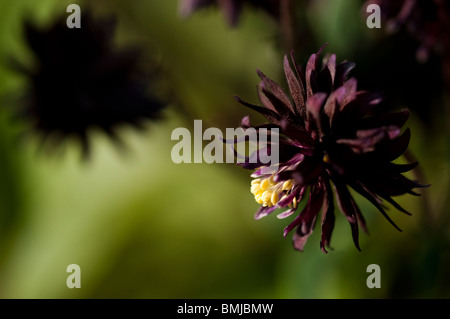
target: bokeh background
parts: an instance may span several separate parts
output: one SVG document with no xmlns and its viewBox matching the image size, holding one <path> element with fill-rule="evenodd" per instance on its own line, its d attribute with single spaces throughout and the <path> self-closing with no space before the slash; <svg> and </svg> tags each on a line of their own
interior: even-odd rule
<svg viewBox="0 0 450 319">
<path fill-rule="evenodd" d="M 290 222 L 271 215 L 255 222 L 253 216 L 258 207 L 249 190 L 250 173 L 232 164 L 174 164 L 171 159 L 171 132 L 178 127 L 192 128 L 194 119 L 202 119 L 204 127 L 238 127 L 241 117 L 252 113 L 233 100 L 235 94 L 256 103 L 257 68 L 284 85 L 281 60 L 287 49 L 280 40 L 280 30 L 275 20 L 260 10 L 244 9 L 237 28 L 230 28 L 219 10 L 212 8 L 199 11 L 183 20 L 178 13 L 178 1 L 142 0 L 122 1 L 0 0 L 0 298 L 450 298 L 450 225 L 449 186 L 450 153 L 449 96 L 443 83 L 439 58 L 433 57 L 426 63 L 417 63 L 414 52 L 415 43 L 402 34 L 386 37 L 382 30 L 367 29 L 360 2 L 343 0 L 305 2 L 298 13 L 303 40 L 296 49 L 297 60 L 304 65 L 309 55 L 328 42 L 325 52 L 335 52 L 339 61 L 350 60 L 357 63 L 353 75 L 358 78 L 360 88 L 381 91 L 390 99 L 387 105 L 393 109 L 410 108 L 411 116 L 407 124 L 412 130 L 411 152 L 421 162 L 415 176 L 432 187 L 421 191 L 422 197 L 405 196 L 397 199 L 413 216 L 408 216 L 391 208 L 390 216 L 404 231 L 399 233 L 364 198 L 356 197 L 367 222 L 370 234 L 360 233 L 361 253 L 353 245 L 349 227 L 343 215 L 336 211 L 336 224 L 331 243 L 334 249 L 325 255 L 319 248 L 320 230 L 318 226 L 301 254 L 293 249 L 290 236 L 282 238 L 282 230 Z M 7 66 L 10 56 L 27 64 L 34 59 L 23 36 L 24 21 L 28 19 L 41 26 L 48 25 L 65 13 L 69 3 L 78 3 L 82 10 L 89 7 L 97 16 L 114 15 L 118 20 L 115 41 L 119 47 L 140 46 L 144 53 L 143 61 L 158 61 L 158 87 L 171 99 L 162 120 L 152 123 L 142 132 L 125 126 L 119 131 L 129 150 L 122 152 L 100 132 L 91 132 L 92 154 L 88 160 L 82 160 L 79 145 L 70 141 L 53 152 L 39 152 L 39 137 L 20 135 L 28 124 L 13 119 L 18 97 L 27 89 L 27 79 Z M 367 268 L 371 263 L 381 266 L 381 289 L 370 289 L 366 286 Z M 78 264 L 81 268 L 81 289 L 67 289 L 68 264 Z M 255 122 L 262 118 L 252 114 Z"/>
</svg>

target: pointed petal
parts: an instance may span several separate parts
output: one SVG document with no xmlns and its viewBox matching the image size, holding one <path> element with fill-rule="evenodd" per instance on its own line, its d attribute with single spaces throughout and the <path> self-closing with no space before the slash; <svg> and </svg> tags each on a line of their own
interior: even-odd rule
<svg viewBox="0 0 450 319">
<path fill-rule="evenodd" d="M 341 107 L 341 111 L 345 109 L 346 105 L 356 98 L 357 88 L 357 81 L 355 78 L 351 78 L 345 82 L 343 86 L 345 89 L 345 93 L 343 98 Z"/>
<path fill-rule="evenodd" d="M 316 69 L 317 59 L 317 54 L 312 54 L 309 59 L 306 67 L 305 74 L 306 84 L 306 88 L 307 98 L 310 98 L 314 93 L 317 86 L 316 79 L 317 73 Z"/>
<path fill-rule="evenodd" d="M 355 63 L 346 61 L 348 62 L 343 62 L 339 64 L 336 68 L 336 73 L 334 83 L 334 87 L 338 87 L 342 86 L 347 78 L 350 71 L 355 67 Z"/>
<path fill-rule="evenodd" d="M 315 127 L 319 129 L 322 133 L 322 119 L 321 114 L 324 102 L 328 94 L 324 93 L 317 93 L 312 96 L 308 98 L 306 103 L 307 115 L 307 120 L 309 124 L 309 127 Z"/>
<path fill-rule="evenodd" d="M 331 93 L 326 102 L 324 108 L 324 112 L 328 117 L 330 119 L 329 123 L 331 129 L 334 119 L 336 114 L 339 110 L 346 93 L 346 88 L 341 86 L 336 90 Z"/>
<path fill-rule="evenodd" d="M 257 92 L 259 99 L 263 106 L 275 112 L 276 113 L 278 113 L 275 107 L 272 102 L 266 95 L 263 91 L 264 85 L 265 84 L 261 81 L 257 87 Z"/>
<path fill-rule="evenodd" d="M 322 209 L 322 226 L 320 246 L 323 252 L 327 253 L 326 247 L 330 247 L 331 236 L 334 228 L 335 222 L 334 208 L 333 193 L 329 181 L 325 181 L 325 194 L 324 203 Z"/>
<path fill-rule="evenodd" d="M 277 215 L 278 220 L 279 219 L 283 219 L 290 216 L 291 215 L 296 211 L 296 208 L 291 208 Z"/>
<path fill-rule="evenodd" d="M 387 143 L 382 143 L 385 145 L 378 145 L 376 152 L 379 158 L 386 162 L 390 162 L 396 159 L 404 153 L 407 149 L 411 137 L 411 133 L 408 127 L 400 136 L 392 140 Z"/>
<path fill-rule="evenodd" d="M 356 132 L 357 138 L 353 139 L 340 139 L 335 142 L 338 144 L 345 144 L 351 147 L 355 153 L 366 153 L 374 151 L 376 148 L 377 144 L 387 139 L 392 139 L 400 134 L 400 130 L 395 126 L 391 126 L 389 127 L 384 127 L 372 129 L 363 130 L 359 130 Z"/>
<path fill-rule="evenodd" d="M 303 210 L 295 219 L 295 220 L 284 229 L 284 236 L 285 236 L 296 227 L 299 226 L 298 234 L 306 235 L 312 233 L 312 226 L 315 219 L 321 208 L 323 203 L 324 193 L 322 188 L 315 184 L 310 194 L 308 202 Z"/>
<path fill-rule="evenodd" d="M 257 210 L 254 217 L 257 221 L 258 220 L 268 215 L 274 211 L 277 207 L 277 206 L 266 207 L 262 206 Z"/>
<path fill-rule="evenodd" d="M 305 108 L 305 103 L 304 99 L 305 93 L 303 88 L 299 81 L 295 75 L 289 63 L 287 56 L 285 54 L 284 59 L 284 70 L 285 74 L 294 103 L 298 114 L 303 117 L 306 111 Z"/>
<path fill-rule="evenodd" d="M 360 128 L 365 129 L 370 129 L 385 126 L 395 126 L 401 128 L 406 122 L 409 117 L 409 111 L 406 109 L 399 112 L 393 112 L 380 115 L 371 117 L 365 118 L 360 121 Z"/>
<path fill-rule="evenodd" d="M 262 81 L 264 85 L 263 90 L 269 91 L 273 96 L 276 99 L 282 103 L 274 103 L 275 108 L 277 108 L 276 104 L 280 104 L 287 108 L 290 112 L 295 113 L 290 100 L 288 96 L 278 84 L 274 81 L 267 77 L 264 73 L 259 70 L 257 70 L 257 72 Z M 280 111 L 284 112 L 284 110 L 281 110 L 277 109 L 278 113 L 282 115 L 283 115 Z M 271 99 L 272 101 L 273 103 L 273 99 Z"/>
<path fill-rule="evenodd" d="M 380 204 L 379 201 L 371 192 L 367 191 L 367 188 L 359 184 L 352 184 L 351 187 L 357 192 L 370 201 L 382 214 L 398 231 L 402 231 L 392 220 L 388 215 Z"/>
<path fill-rule="evenodd" d="M 336 74 L 336 55 L 332 53 L 327 62 L 327 66 L 331 75 L 332 83 L 332 87 L 334 87 L 334 82 Z"/>
<path fill-rule="evenodd" d="M 406 164 L 402 164 L 388 163 L 386 169 L 391 172 L 402 173 L 407 172 L 417 167 L 419 163 L 417 161 L 415 162 Z"/>
<path fill-rule="evenodd" d="M 355 223 L 357 220 L 356 213 L 355 213 L 352 201 L 352 197 L 348 190 L 346 185 L 343 182 L 339 181 L 337 177 L 336 176 L 333 180 L 334 185 L 336 194 L 337 196 L 337 202 L 340 209 L 342 213 L 346 216 L 347 220 L 351 223 Z"/>
<path fill-rule="evenodd" d="M 270 109 L 252 104 L 244 101 L 237 96 L 234 96 L 235 100 L 240 103 L 262 114 L 268 120 L 272 123 L 277 124 L 280 119 L 280 117 L 277 113 Z"/>
</svg>

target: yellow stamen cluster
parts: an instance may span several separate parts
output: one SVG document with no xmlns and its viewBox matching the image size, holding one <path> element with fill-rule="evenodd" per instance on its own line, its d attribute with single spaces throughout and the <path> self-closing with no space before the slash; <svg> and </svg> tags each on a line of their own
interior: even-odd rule
<svg viewBox="0 0 450 319">
<path fill-rule="evenodd" d="M 290 191 L 293 185 L 292 180 L 277 182 L 279 183 L 274 182 L 273 175 L 267 178 L 260 178 L 252 180 L 251 185 L 251 191 L 254 195 L 257 202 L 265 207 L 270 207 L 274 205 L 279 201 L 283 191 Z M 294 204 L 296 205 L 296 201 Z"/>
</svg>

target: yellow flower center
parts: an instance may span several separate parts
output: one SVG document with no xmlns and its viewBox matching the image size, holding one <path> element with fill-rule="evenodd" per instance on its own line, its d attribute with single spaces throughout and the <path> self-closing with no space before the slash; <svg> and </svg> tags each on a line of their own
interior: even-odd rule
<svg viewBox="0 0 450 319">
<path fill-rule="evenodd" d="M 281 181 L 277 183 L 273 181 L 273 175 L 267 178 L 259 178 L 252 180 L 251 185 L 251 190 L 252 194 L 254 194 L 256 202 L 257 202 L 265 207 L 270 207 L 274 205 L 282 198 L 284 194 L 281 194 L 285 191 L 287 192 L 291 190 L 293 186 L 292 181 L 293 180 Z M 295 197 L 292 204 L 295 208 L 297 204 Z"/>
</svg>

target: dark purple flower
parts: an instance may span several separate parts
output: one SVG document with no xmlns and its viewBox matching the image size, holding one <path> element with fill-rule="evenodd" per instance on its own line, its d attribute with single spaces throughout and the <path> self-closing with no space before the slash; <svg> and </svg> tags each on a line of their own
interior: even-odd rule
<svg viewBox="0 0 450 319">
<path fill-rule="evenodd" d="M 434 51 L 440 54 L 450 54 L 450 2 L 446 0 L 367 0 L 364 7 L 371 4 L 376 4 L 380 6 L 382 18 L 386 23 L 386 28 L 388 32 L 396 32 L 403 29 L 419 42 L 420 46 L 417 51 L 417 56 L 419 61 L 426 61 L 430 53 Z"/>
<path fill-rule="evenodd" d="M 235 26 L 238 22 L 241 11 L 244 4 L 249 4 L 255 7 L 258 7 L 263 9 L 271 15 L 275 17 L 279 17 L 280 4 L 281 0 L 180 0 L 180 14 L 184 17 L 191 15 L 195 11 L 201 8 L 216 4 L 220 7 L 224 14 L 228 24 L 231 26 Z"/>
<path fill-rule="evenodd" d="M 97 128 L 104 132 L 115 141 L 119 141 L 116 131 L 117 127 L 124 124 L 143 129 L 143 121 L 157 118 L 164 105 L 159 99 L 149 95 L 149 77 L 141 71 L 138 64 L 140 51 L 133 49 L 119 49 L 114 46 L 113 39 L 116 22 L 114 18 L 93 19 L 89 12 L 83 12 L 81 28 L 68 29 L 65 16 L 47 29 L 39 29 L 29 23 L 25 23 L 25 35 L 36 62 L 33 68 L 25 67 L 16 62 L 16 68 L 27 76 L 30 88 L 26 101 L 19 113 L 19 117 L 30 121 L 34 131 L 40 133 L 44 141 L 51 136 L 53 142 L 61 142 L 73 136 L 80 141 L 85 155 L 89 154 L 89 130 Z"/>
<path fill-rule="evenodd" d="M 293 239 L 294 247 L 301 251 L 312 232 L 320 212 L 322 233 L 320 246 L 324 253 L 329 245 L 335 221 L 334 210 L 334 197 L 336 197 L 338 206 L 349 222 L 355 246 L 359 249 L 358 236 L 358 224 L 367 232 L 363 216 L 350 192 L 349 187 L 369 200 L 395 228 L 399 229 L 385 211 L 384 201 L 401 211 L 408 214 L 392 197 L 407 193 L 417 195 L 412 189 L 423 186 L 407 178 L 401 174 L 414 168 L 419 163 L 395 164 L 391 162 L 404 153 L 410 141 L 410 129 L 401 130 L 408 117 L 408 111 L 404 110 L 397 113 L 377 113 L 377 105 L 382 101 L 379 95 L 364 91 L 358 91 L 356 78 L 346 78 L 355 64 L 351 62 L 337 63 L 334 53 L 327 57 L 319 68 L 319 53 L 311 55 L 305 70 L 296 65 L 293 56 L 284 58 L 284 70 L 289 88 L 289 95 L 276 83 L 258 70 L 261 79 L 258 92 L 262 106 L 254 105 L 235 97 L 239 102 L 263 115 L 271 123 L 252 127 L 248 117 L 244 118 L 241 125 L 245 129 L 275 127 L 279 129 L 279 163 L 264 164 L 248 160 L 258 158 L 258 150 L 241 164 L 244 168 L 254 170 L 251 191 L 261 205 L 254 218 L 259 219 L 279 208 L 285 209 L 278 217 L 285 218 L 297 212 L 301 200 L 307 201 L 304 208 L 284 230 L 284 236 L 295 229 Z M 268 173 L 261 169 L 270 166 L 274 169 L 275 173 Z"/>
</svg>

